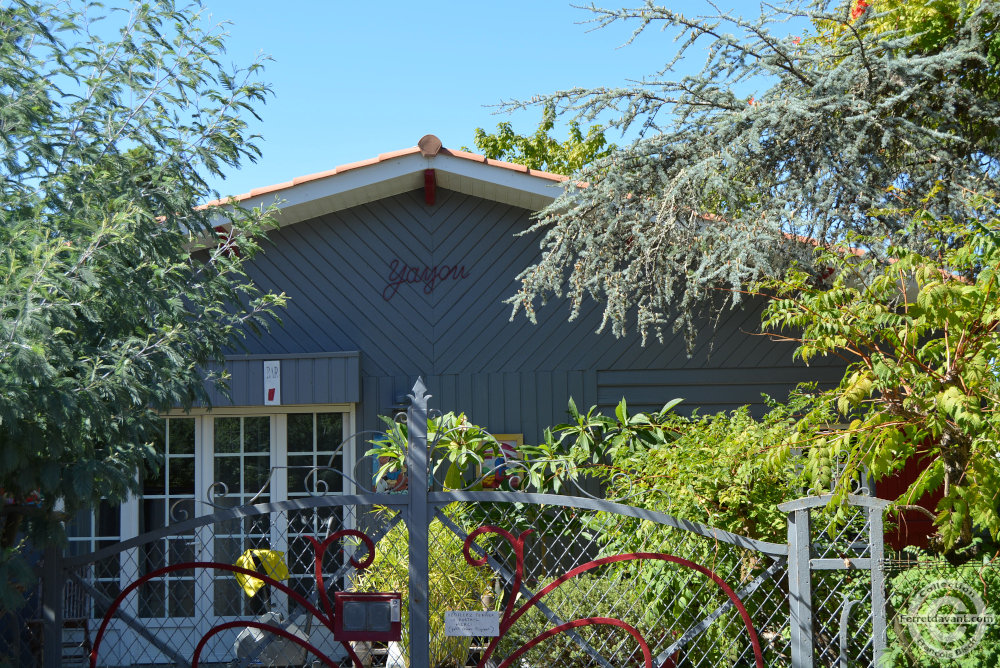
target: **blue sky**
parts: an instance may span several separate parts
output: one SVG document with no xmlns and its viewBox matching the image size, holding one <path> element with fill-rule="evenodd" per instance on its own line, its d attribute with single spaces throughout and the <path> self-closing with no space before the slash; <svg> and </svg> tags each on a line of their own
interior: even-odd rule
<svg viewBox="0 0 1000 668">
<path fill-rule="evenodd" d="M 632 45 L 620 48 L 632 31 L 623 24 L 592 32 L 591 13 L 559 0 L 384 0 L 378 3 L 353 0 L 262 2 L 252 0 L 202 0 L 213 22 L 228 21 L 227 59 L 245 65 L 260 53 L 271 56 L 263 78 L 272 84 L 275 94 L 261 111 L 263 122 L 253 127 L 263 138 L 261 160 L 212 183 L 223 194 L 241 194 L 251 189 L 414 145 L 423 134 L 436 134 L 449 149 L 472 145 L 475 127 L 493 128 L 502 120 L 489 105 L 577 86 L 614 85 L 657 72 L 673 53 L 672 37 L 656 32 L 643 35 Z M 529 132 L 537 125 L 540 113 L 531 110 L 509 117 L 518 131 Z M 758 14 L 758 3 L 744 0 L 721 1 L 720 6 L 748 16 Z M 673 5 L 692 15 L 710 10 L 699 1 Z M 702 61 L 686 62 L 684 68 L 699 69 Z"/>
</svg>

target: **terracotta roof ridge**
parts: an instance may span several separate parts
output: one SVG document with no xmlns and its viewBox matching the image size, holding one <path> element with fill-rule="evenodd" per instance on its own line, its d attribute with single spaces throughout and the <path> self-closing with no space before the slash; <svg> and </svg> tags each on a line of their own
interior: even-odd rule
<svg viewBox="0 0 1000 668">
<path fill-rule="evenodd" d="M 460 150 L 444 148 L 436 136 L 429 134 L 421 138 L 417 146 L 381 153 L 376 157 L 339 165 L 331 169 L 297 177 L 287 181 L 257 188 L 236 196 L 220 198 L 206 203 L 202 207 L 208 207 L 226 205 L 232 200 L 239 202 L 256 197 L 282 191 L 302 184 L 327 178 L 358 169 L 378 164 L 409 155 L 420 154 L 430 159 L 437 155 L 442 155 L 505 169 L 556 182 L 563 182 L 568 180 L 567 176 L 529 168 L 520 164 L 487 158 L 483 155 Z"/>
</svg>

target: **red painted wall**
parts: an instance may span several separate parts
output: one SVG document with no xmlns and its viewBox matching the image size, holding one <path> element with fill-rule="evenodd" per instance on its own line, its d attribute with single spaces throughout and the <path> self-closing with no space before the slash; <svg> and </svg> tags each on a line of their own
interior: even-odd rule
<svg viewBox="0 0 1000 668">
<path fill-rule="evenodd" d="M 926 548 L 928 544 L 928 539 L 934 530 L 931 518 L 920 512 L 911 510 L 898 513 L 894 517 L 890 515 L 885 533 L 885 543 L 897 550 L 909 545 Z M 894 475 L 880 480 L 876 485 L 876 493 L 879 498 L 894 500 L 904 493 L 911 483 L 915 481 L 920 472 L 925 469 L 930 460 L 930 454 L 918 454 L 908 461 L 905 467 Z M 914 505 L 919 505 L 936 514 L 934 509 L 944 493 L 939 489 L 920 498 Z"/>
</svg>

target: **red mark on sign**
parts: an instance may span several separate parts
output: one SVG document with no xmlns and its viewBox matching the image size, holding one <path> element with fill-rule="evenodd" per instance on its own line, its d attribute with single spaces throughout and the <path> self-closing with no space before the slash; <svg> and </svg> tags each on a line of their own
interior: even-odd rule
<svg viewBox="0 0 1000 668">
<path fill-rule="evenodd" d="M 276 388 L 270 388 L 268 389 L 268 393 L 267 400 L 269 401 L 273 401 L 275 397 Z"/>
</svg>

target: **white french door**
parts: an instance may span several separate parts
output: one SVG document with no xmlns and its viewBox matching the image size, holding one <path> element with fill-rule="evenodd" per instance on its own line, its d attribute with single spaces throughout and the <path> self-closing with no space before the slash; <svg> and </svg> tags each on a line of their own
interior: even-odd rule
<svg viewBox="0 0 1000 668">
<path fill-rule="evenodd" d="M 354 469 L 354 444 L 340 452 L 341 443 L 354 431 L 354 410 L 351 404 L 263 411 L 259 408 L 165 416 L 162 433 L 153 445 L 163 461 L 157 473 L 145 472 L 140 477 L 142 494 L 115 508 L 110 506 L 79 514 L 70 527 L 71 552 L 85 552 L 227 507 L 307 497 L 312 494 L 352 493 L 354 489 L 338 472 Z M 351 524 L 337 509 L 238 519 L 163 538 L 122 554 L 119 567 L 90 574 L 96 586 L 112 597 L 135 579 L 167 564 L 194 561 L 233 563 L 248 548 L 284 551 L 291 575 L 287 584 L 304 595 L 312 587 L 310 548 L 307 539 Z M 285 597 L 274 592 L 251 598 L 245 595 L 231 573 L 177 571 L 147 582 L 123 606 L 123 611 L 171 637 L 179 653 L 189 654 L 195 642 L 214 625 L 233 618 L 260 615 L 268 606 L 293 614 Z M 120 639 L 112 653 L 125 662 L 154 662 L 163 658 L 156 649 L 129 636 L 133 633 L 115 620 L 110 633 Z"/>
<path fill-rule="evenodd" d="M 205 415 L 202 426 L 206 448 L 204 469 L 214 476 L 204 486 L 211 491 L 206 499 L 204 513 L 212 512 L 220 507 L 231 507 L 252 503 L 267 503 L 307 497 L 313 494 L 332 494 L 353 491 L 340 473 L 353 467 L 353 452 L 339 450 L 352 425 L 352 412 L 339 410 L 314 410 L 267 414 Z M 283 552 L 291 574 L 289 586 L 305 594 L 311 585 L 311 549 L 305 536 L 324 533 L 332 522 L 339 529 L 345 520 L 338 512 L 309 510 L 234 520 L 214 525 L 213 533 L 202 542 L 206 549 L 205 559 L 232 564 L 247 549 L 269 549 Z M 288 601 L 277 592 L 268 592 L 266 596 L 246 596 L 231 573 L 220 573 L 213 576 L 211 603 L 202 602 L 201 613 L 212 619 L 262 614 L 270 606 L 288 612 Z"/>
<path fill-rule="evenodd" d="M 340 473 L 353 467 L 353 452 L 339 450 L 351 427 L 351 413 L 342 411 L 317 410 L 305 412 L 288 412 L 263 415 L 212 415 L 203 417 L 203 429 L 206 445 L 206 471 L 212 470 L 211 492 L 205 512 L 252 503 L 267 503 L 307 497 L 314 494 L 335 494 L 353 491 Z M 287 585 L 307 598 L 314 584 L 312 547 L 305 536 L 317 536 L 352 524 L 341 508 L 295 511 L 230 520 L 204 529 L 205 560 L 233 564 L 246 550 L 263 549 L 282 552 L 290 573 Z M 197 613 L 204 627 L 199 629 L 199 635 L 206 633 L 212 625 L 260 615 L 274 609 L 287 618 L 297 616 L 299 612 L 283 593 L 264 587 L 252 597 L 246 595 L 231 572 L 200 573 L 204 590 L 212 592 L 197 604 Z M 227 642 L 214 644 L 219 653 L 227 651 Z M 232 657 L 220 655 L 208 659 L 219 661 Z"/>
</svg>

